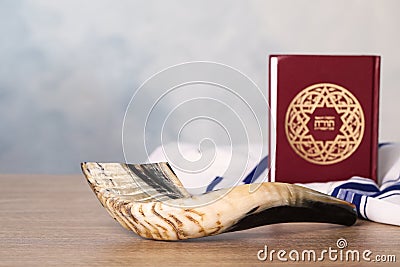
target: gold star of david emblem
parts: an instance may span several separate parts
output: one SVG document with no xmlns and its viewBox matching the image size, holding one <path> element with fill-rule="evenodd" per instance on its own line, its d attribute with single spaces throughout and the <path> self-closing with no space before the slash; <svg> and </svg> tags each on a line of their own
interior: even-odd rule
<svg viewBox="0 0 400 267">
<path fill-rule="evenodd" d="M 287 139 L 290 145 L 295 152 L 304 159 L 314 164 L 325 165 L 337 163 L 343 161 L 356 151 L 362 140 L 364 133 L 365 125 L 364 114 L 361 106 L 356 97 L 347 89 L 338 85 L 329 83 L 320 83 L 309 86 L 296 95 L 291 102 L 287 110 L 285 120 L 285 130 Z"/>
</svg>

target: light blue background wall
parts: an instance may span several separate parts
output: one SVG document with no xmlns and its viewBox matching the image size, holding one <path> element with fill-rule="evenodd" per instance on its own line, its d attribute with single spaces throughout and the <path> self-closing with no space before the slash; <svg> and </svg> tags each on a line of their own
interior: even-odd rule
<svg viewBox="0 0 400 267">
<path fill-rule="evenodd" d="M 31 1 L 1 0 L 0 8 L 0 173 L 78 173 L 80 161 L 122 161 L 121 130 L 123 115 L 130 98 L 137 87 L 152 74 L 170 65 L 193 60 L 209 60 L 224 63 L 239 69 L 248 75 L 262 88 L 266 89 L 266 56 L 271 53 L 299 53 L 382 54 L 380 137 L 381 141 L 400 141 L 400 126 L 398 117 L 400 73 L 399 1 L 354 1 L 346 0 L 324 1 L 212 1 L 116 1 L 98 0 L 88 1 L 64 0 Z M 137 155 L 137 161 L 143 160 L 146 155 Z"/>
</svg>

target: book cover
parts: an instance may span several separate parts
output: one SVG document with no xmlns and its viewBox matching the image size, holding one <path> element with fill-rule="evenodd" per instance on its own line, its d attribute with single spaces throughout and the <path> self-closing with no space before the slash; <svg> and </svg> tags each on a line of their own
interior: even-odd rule
<svg viewBox="0 0 400 267">
<path fill-rule="evenodd" d="M 380 56 L 339 56 L 317 55 L 271 55 L 269 59 L 269 102 L 271 110 L 270 125 L 270 181 L 298 183 L 320 182 L 346 180 L 353 176 L 367 177 L 376 180 L 377 176 L 378 125 Z"/>
</svg>

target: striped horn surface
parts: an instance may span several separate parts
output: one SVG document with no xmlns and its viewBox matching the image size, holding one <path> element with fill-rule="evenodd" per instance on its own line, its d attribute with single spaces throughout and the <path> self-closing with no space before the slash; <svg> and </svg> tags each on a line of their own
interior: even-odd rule
<svg viewBox="0 0 400 267">
<path fill-rule="evenodd" d="M 231 188 L 218 190 L 200 195 L 190 195 L 176 176 L 168 163 L 135 164 L 86 162 L 81 164 L 82 170 L 90 186 L 103 206 L 115 220 L 125 228 L 144 238 L 160 240 L 179 240 L 202 237 L 242 230 L 269 224 L 289 222 L 319 222 L 339 224 L 349 226 L 355 223 L 357 216 L 354 205 L 345 201 L 293 184 L 267 182 L 256 185 L 241 185 Z M 256 190 L 251 190 L 251 186 L 256 186 Z"/>
</svg>

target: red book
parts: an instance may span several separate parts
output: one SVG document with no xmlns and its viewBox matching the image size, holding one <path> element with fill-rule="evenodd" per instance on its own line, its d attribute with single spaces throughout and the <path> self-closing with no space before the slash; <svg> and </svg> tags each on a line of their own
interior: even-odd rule
<svg viewBox="0 0 400 267">
<path fill-rule="evenodd" d="M 271 55 L 269 59 L 269 102 L 271 110 L 270 129 L 270 181 L 297 183 L 320 182 L 346 180 L 353 176 L 358 176 L 370 178 L 376 181 L 377 176 L 378 117 L 380 60 L 380 56 L 343 56 L 297 55 Z"/>
</svg>

